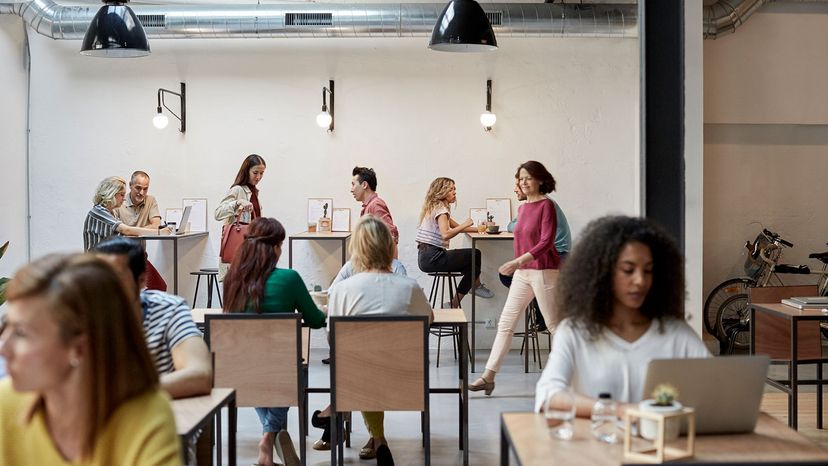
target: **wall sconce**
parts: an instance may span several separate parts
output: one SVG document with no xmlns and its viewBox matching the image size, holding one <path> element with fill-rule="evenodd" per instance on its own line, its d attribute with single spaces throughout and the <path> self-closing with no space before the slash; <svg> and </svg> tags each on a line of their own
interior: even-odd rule
<svg viewBox="0 0 828 466">
<path fill-rule="evenodd" d="M 321 112 L 316 117 L 316 122 L 319 127 L 326 128 L 328 132 L 334 132 L 334 80 L 329 80 L 329 86 L 322 89 L 322 100 L 323 100 Z M 326 99 L 326 93 L 330 93 L 330 107 L 327 106 Z"/>
<path fill-rule="evenodd" d="M 104 4 L 92 19 L 84 37 L 80 54 L 88 56 L 126 58 L 146 56 L 150 54 L 150 49 L 145 32 L 139 20 L 135 14 L 126 4 L 130 0 L 103 0 Z"/>
<path fill-rule="evenodd" d="M 180 94 L 160 87 L 157 92 L 157 112 L 152 121 L 154 126 L 159 129 L 163 129 L 167 127 L 169 121 L 167 116 L 162 111 L 162 107 L 180 121 L 180 132 L 185 133 L 186 129 L 186 105 L 185 82 L 180 82 Z M 179 116 L 166 106 L 164 98 L 165 94 L 170 94 L 180 98 L 180 104 L 181 116 Z"/>
<path fill-rule="evenodd" d="M 487 82 L 487 95 L 485 111 L 480 115 L 480 122 L 483 126 L 486 132 L 490 132 L 495 124 L 497 119 L 496 114 L 491 112 L 492 85 L 492 81 L 490 78 Z"/>
</svg>

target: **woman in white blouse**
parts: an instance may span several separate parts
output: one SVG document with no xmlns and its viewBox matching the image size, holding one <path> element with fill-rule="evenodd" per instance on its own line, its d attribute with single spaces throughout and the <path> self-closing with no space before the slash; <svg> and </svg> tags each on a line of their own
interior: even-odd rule
<svg viewBox="0 0 828 466">
<path fill-rule="evenodd" d="M 576 416 L 589 417 L 592 406 L 600 393 L 606 392 L 619 402 L 619 416 L 631 404 L 641 401 L 648 362 L 653 359 L 706 357 L 710 355 L 700 338 L 686 322 L 684 264 L 682 255 L 671 238 L 657 226 L 645 219 L 631 217 L 616 216 L 601 218 L 589 224 L 564 266 L 558 284 L 558 308 L 562 320 L 556 330 L 548 363 L 536 387 L 535 411 L 541 411 L 546 398 L 571 386 L 576 394 Z"/>
</svg>

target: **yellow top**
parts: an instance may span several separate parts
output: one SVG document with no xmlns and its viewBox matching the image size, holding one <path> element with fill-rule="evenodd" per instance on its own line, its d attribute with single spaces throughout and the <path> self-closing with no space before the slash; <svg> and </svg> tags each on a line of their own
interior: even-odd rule
<svg viewBox="0 0 828 466">
<path fill-rule="evenodd" d="M 114 413 L 98 437 L 91 459 L 74 462 L 67 461 L 56 448 L 47 429 L 43 410 L 39 407 L 28 424 L 21 420 L 35 400 L 34 394 L 17 392 L 12 388 L 10 379 L 0 380 L 0 465 L 106 466 L 116 465 L 129 466 L 180 466 L 182 462 L 173 414 L 166 395 L 159 390 L 153 390 L 126 401 Z"/>
</svg>

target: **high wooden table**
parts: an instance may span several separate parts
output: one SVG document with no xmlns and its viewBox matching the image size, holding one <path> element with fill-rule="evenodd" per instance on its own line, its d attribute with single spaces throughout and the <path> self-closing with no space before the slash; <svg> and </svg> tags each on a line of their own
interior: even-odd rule
<svg viewBox="0 0 828 466">
<path fill-rule="evenodd" d="M 591 437 L 589 419 L 576 419 L 574 423 L 574 439 L 567 441 L 558 440 L 551 436 L 543 415 L 532 413 L 502 413 L 501 418 L 501 465 L 508 465 L 510 460 L 510 449 L 514 452 L 519 465 L 584 466 L 614 466 L 626 464 L 623 457 L 623 441 L 610 446 Z M 737 462 L 741 464 L 755 462 L 770 464 L 774 461 L 795 462 L 800 461 L 813 464 L 828 464 L 828 453 L 794 430 L 764 412 L 760 414 L 755 432 L 745 434 L 717 435 L 697 435 L 695 442 L 695 455 L 692 462 Z"/>
<path fill-rule="evenodd" d="M 209 423 L 214 417 L 216 421 L 216 442 L 217 462 L 218 466 L 222 465 L 221 440 L 221 416 L 220 411 L 223 407 L 227 407 L 229 411 L 235 410 L 236 406 L 235 390 L 227 388 L 213 388 L 209 395 L 172 400 L 171 404 L 176 424 L 176 430 L 182 442 L 182 453 L 186 456 L 187 448 L 189 444 Z M 228 461 L 230 466 L 236 466 L 236 419 L 231 414 L 228 418 Z"/>
<path fill-rule="evenodd" d="M 786 384 L 767 378 L 765 382 L 789 395 L 788 414 L 789 426 L 796 429 L 798 424 L 797 414 L 798 410 L 798 356 L 799 350 L 798 329 L 800 321 L 828 321 L 828 314 L 819 309 L 800 310 L 796 308 L 779 303 L 750 303 L 751 340 L 750 353 L 755 354 L 755 344 L 756 330 L 755 325 L 757 312 L 761 312 L 786 319 L 790 322 L 790 383 Z M 817 396 L 817 423 L 819 429 L 822 425 L 822 396 Z M 816 376 L 821 380 L 821 367 Z"/>
<path fill-rule="evenodd" d="M 351 237 L 351 232 L 306 232 L 290 235 L 288 239 L 289 253 L 289 268 L 292 268 L 293 254 L 293 241 L 297 240 L 316 241 L 337 241 L 341 242 L 341 265 L 346 264 L 347 240 Z"/>
<path fill-rule="evenodd" d="M 459 386 L 446 388 L 438 387 L 430 387 L 430 394 L 457 394 L 459 398 L 459 448 L 463 450 L 463 465 L 468 466 L 468 363 L 467 346 L 461 343 L 468 341 L 468 320 L 462 309 L 434 309 L 434 319 L 430 328 L 447 328 L 459 330 L 461 344 L 459 350 Z"/>
<path fill-rule="evenodd" d="M 204 237 L 208 237 L 208 232 L 193 232 L 189 233 L 164 235 L 149 235 L 137 237 L 138 239 L 152 241 L 172 242 L 173 250 L 173 294 L 178 295 L 178 244 L 180 240 L 187 240 Z"/>
<path fill-rule="evenodd" d="M 513 241 L 514 237 L 513 233 L 503 231 L 499 234 L 477 233 L 466 233 L 471 239 L 472 252 L 476 247 L 477 241 Z M 471 368 L 471 372 L 475 372 L 475 322 L 476 312 L 474 286 L 474 279 L 472 282 L 472 288 L 470 292 L 471 296 L 471 337 L 470 342 L 471 348 L 470 352 Z M 472 253 L 471 271 L 474 271 L 476 266 L 476 254 Z M 482 259 L 482 250 L 481 257 Z"/>
</svg>

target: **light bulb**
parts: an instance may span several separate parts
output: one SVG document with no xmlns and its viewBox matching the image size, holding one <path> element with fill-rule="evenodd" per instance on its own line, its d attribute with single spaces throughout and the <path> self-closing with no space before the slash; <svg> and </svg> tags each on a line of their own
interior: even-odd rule
<svg viewBox="0 0 828 466">
<path fill-rule="evenodd" d="M 488 111 L 484 111 L 480 116 L 480 122 L 484 127 L 489 128 L 495 125 L 497 119 L 496 114 L 492 113 Z"/>
<path fill-rule="evenodd" d="M 319 113 L 316 117 L 316 122 L 319 127 L 326 129 L 330 127 L 332 120 L 332 116 L 326 111 L 324 111 Z"/>
<path fill-rule="evenodd" d="M 153 125 L 158 129 L 162 129 L 166 128 L 169 122 L 169 120 L 167 116 L 162 113 L 157 113 L 153 119 Z"/>
</svg>

